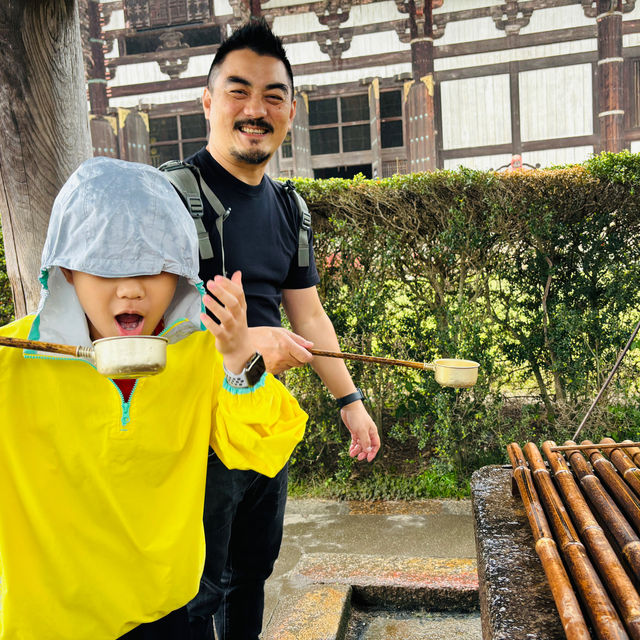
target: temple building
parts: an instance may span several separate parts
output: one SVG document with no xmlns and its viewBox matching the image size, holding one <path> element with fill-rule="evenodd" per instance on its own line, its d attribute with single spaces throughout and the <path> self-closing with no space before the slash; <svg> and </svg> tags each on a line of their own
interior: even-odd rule
<svg viewBox="0 0 640 640">
<path fill-rule="evenodd" d="M 209 67 L 221 39 L 251 17 L 264 17 L 284 43 L 294 70 L 298 113 L 290 133 L 269 166 L 271 176 L 350 177 L 359 172 L 370 178 L 463 165 L 480 169 L 526 166 L 548 166 L 582 161 L 600 151 L 640 150 L 640 3 L 629 0 L 235 0 L 81 0 L 81 12 L 94 152 L 158 165 L 167 160 L 187 157 L 203 145 L 208 135 L 200 101 Z"/>
</svg>

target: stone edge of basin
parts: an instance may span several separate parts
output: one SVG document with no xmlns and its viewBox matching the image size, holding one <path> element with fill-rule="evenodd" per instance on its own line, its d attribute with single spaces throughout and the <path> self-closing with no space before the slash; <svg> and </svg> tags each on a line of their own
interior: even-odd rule
<svg viewBox="0 0 640 640">
<path fill-rule="evenodd" d="M 338 584 L 334 585 L 312 584 L 300 587 L 292 594 L 285 597 L 279 601 L 273 616 L 261 638 L 265 640 L 343 640 L 349 619 L 352 590 L 349 585 Z"/>
</svg>

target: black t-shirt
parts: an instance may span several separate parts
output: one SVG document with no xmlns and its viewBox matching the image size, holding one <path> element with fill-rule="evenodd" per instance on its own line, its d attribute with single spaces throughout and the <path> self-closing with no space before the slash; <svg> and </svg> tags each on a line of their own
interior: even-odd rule
<svg viewBox="0 0 640 640">
<path fill-rule="evenodd" d="M 249 326 L 280 326 L 280 305 L 283 289 L 299 289 L 315 286 L 319 281 L 312 248 L 312 233 L 309 229 L 310 258 L 308 267 L 299 267 L 297 263 L 299 214 L 291 198 L 284 190 L 284 186 L 265 175 L 259 185 L 253 186 L 240 181 L 224 169 L 204 147 L 185 161 L 198 167 L 204 179 L 226 209 L 231 210 L 223 225 L 225 268 L 229 277 L 237 270 L 241 271 L 246 300 Z M 215 223 L 216 215 L 204 197 L 204 225 L 209 232 L 214 258 L 200 261 L 200 276 L 204 282 L 222 272 L 222 253 L 220 239 Z"/>
</svg>

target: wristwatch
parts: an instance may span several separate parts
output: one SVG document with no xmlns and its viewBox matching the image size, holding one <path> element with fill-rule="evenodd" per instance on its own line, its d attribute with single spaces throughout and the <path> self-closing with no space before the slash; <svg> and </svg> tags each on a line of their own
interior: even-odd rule
<svg viewBox="0 0 640 640">
<path fill-rule="evenodd" d="M 335 399 L 339 409 L 347 405 L 360 400 L 364 401 L 365 397 L 364 394 L 360 388 L 356 388 L 356 391 L 343 397 Z"/>
<path fill-rule="evenodd" d="M 266 369 L 263 357 L 260 353 L 255 352 L 245 364 L 243 369 L 240 373 L 236 374 L 230 372 L 223 363 L 227 383 L 232 387 L 237 388 L 247 388 L 252 387 L 259 382 Z"/>
</svg>

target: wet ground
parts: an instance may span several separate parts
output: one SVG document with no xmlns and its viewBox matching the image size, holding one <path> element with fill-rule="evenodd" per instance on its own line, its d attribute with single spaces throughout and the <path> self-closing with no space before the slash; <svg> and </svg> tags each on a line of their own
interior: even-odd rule
<svg viewBox="0 0 640 640">
<path fill-rule="evenodd" d="M 396 611 L 352 609 L 345 640 L 482 640 L 480 612 L 463 613 L 416 611 L 409 612 L 403 611 Z"/>
<path fill-rule="evenodd" d="M 283 546 L 272 576 L 267 582 L 265 597 L 265 630 L 262 637 L 271 640 L 303 640 L 320 638 L 324 640 L 421 640 L 442 639 L 479 640 L 481 636 L 477 599 L 476 554 L 470 501 L 436 500 L 413 502 L 343 502 L 316 500 L 289 500 L 286 513 Z M 354 607 L 386 602 L 386 611 Z M 458 603 L 468 613 L 455 612 Z M 419 610 L 424 604 L 430 611 Z M 436 613 L 448 609 L 448 613 Z"/>
</svg>

